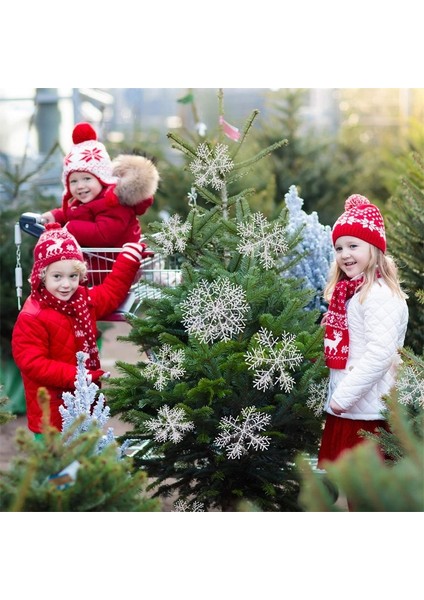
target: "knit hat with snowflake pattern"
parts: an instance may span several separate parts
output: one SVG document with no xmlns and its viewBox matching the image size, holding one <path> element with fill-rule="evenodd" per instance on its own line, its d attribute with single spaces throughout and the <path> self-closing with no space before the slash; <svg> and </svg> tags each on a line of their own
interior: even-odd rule
<svg viewBox="0 0 424 600">
<path fill-rule="evenodd" d="M 50 223 L 46 225 L 46 231 L 43 232 L 34 248 L 33 254 L 34 258 L 34 262 L 30 278 L 31 285 L 33 289 L 38 289 L 41 279 L 41 273 L 44 268 L 55 262 L 63 260 L 75 260 L 84 262 L 84 258 L 80 247 L 74 236 L 67 231 L 66 228 L 62 228 L 58 223 Z"/>
<path fill-rule="evenodd" d="M 383 218 L 378 208 L 374 205 L 364 196 L 357 194 L 353 194 L 346 199 L 345 206 L 345 211 L 337 220 L 332 229 L 333 245 L 340 236 L 353 236 L 369 243 L 377 247 L 384 253 L 386 250 L 386 240 L 384 222 Z"/>
<path fill-rule="evenodd" d="M 97 135 L 94 129 L 89 123 L 81 122 L 74 127 L 72 138 L 74 145 L 70 151 L 65 157 L 62 175 L 62 180 L 64 187 L 63 201 L 67 201 L 72 197 L 69 188 L 69 175 L 74 172 L 88 172 L 95 176 L 103 186 L 108 186 L 117 182 L 117 178 L 112 175 L 112 166 L 110 157 L 104 145 L 97 140 Z"/>
</svg>

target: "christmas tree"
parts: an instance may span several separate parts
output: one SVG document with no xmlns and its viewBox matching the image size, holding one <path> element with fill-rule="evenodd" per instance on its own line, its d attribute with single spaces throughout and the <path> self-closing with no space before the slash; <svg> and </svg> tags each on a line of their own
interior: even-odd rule
<svg viewBox="0 0 424 600">
<path fill-rule="evenodd" d="M 396 258 L 400 269 L 400 276 L 404 284 L 404 288 L 408 295 L 409 320 L 405 342 L 416 354 L 424 354 L 424 317 L 422 305 L 418 296 L 423 289 L 424 263 L 424 245 L 423 241 L 424 219 L 424 164 L 422 156 L 414 154 L 409 157 L 409 163 L 406 174 L 401 180 L 398 190 L 388 203 L 387 226 L 388 247 Z"/>
<path fill-rule="evenodd" d="M 298 501 L 299 479 L 293 463 L 298 452 L 316 453 L 321 431 L 321 419 L 307 403 L 313 384 L 321 379 L 325 370 L 321 361 L 322 331 L 317 322 L 319 311 L 305 309 L 315 293 L 300 279 L 289 275 L 299 258 L 294 251 L 300 237 L 287 232 L 288 212 L 286 208 L 271 222 L 259 211 L 253 213 L 248 200 L 256 195 L 252 188 L 232 193 L 233 185 L 239 190 L 241 178 L 261 160 L 287 142 L 282 139 L 251 157 L 236 161 L 258 114 L 255 110 L 240 129 L 224 120 L 223 97 L 219 91 L 218 133 L 209 139 L 198 133 L 196 142 L 186 140 L 173 133 L 168 134 L 172 145 L 186 156 L 193 183 L 187 195 L 190 210 L 185 221 L 177 213 L 162 223 L 151 224 L 149 245 L 166 256 L 178 257 L 181 267 L 181 282 L 175 287 L 161 288 L 159 298 L 144 299 L 141 313 L 128 317 L 132 327 L 126 339 L 138 345 L 147 358 L 134 365 L 117 361 L 121 376 L 108 381 L 106 393 L 111 411 L 133 425 L 130 437 L 138 439 L 140 449 L 134 457 L 135 464 L 152 478 L 155 496 L 173 496 L 176 510 L 239 510 L 247 503 L 259 511 L 300 511 Z M 281 259 L 288 256 L 285 273 L 281 273 Z"/>
<path fill-rule="evenodd" d="M 160 503 L 146 494 L 147 474 L 133 468 L 132 460 L 125 455 L 125 447 L 118 448 L 111 427 L 105 435 L 102 430 L 108 419 L 108 410 L 104 405 L 104 396 L 97 394 L 99 387 L 93 383 L 88 384 L 84 364 L 84 355 L 81 351 L 78 355 L 78 369 L 75 393 L 64 393 L 65 406 L 60 408 L 63 419 L 63 433 L 59 434 L 56 429 L 49 426 L 49 398 L 45 388 L 39 388 L 39 401 L 43 411 L 42 439 L 35 439 L 32 433 L 23 429 L 17 430 L 16 441 L 18 452 L 8 470 L 1 473 L 0 484 L 0 511 L 25 512 L 100 512 L 112 511 L 139 512 L 160 510 Z"/>
</svg>

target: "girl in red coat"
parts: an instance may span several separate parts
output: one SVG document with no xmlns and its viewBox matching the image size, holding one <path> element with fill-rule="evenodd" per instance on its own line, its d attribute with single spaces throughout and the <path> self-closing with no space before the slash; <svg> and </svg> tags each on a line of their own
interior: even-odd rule
<svg viewBox="0 0 424 600">
<path fill-rule="evenodd" d="M 75 126 L 72 137 L 74 145 L 69 153 L 65 156 L 62 177 L 64 188 L 62 206 L 42 214 L 43 223 L 57 222 L 66 227 L 82 247 L 121 247 L 128 242 L 140 242 L 141 230 L 138 216 L 143 215 L 153 202 L 153 197 L 158 187 L 159 175 L 154 163 L 145 157 L 132 155 L 120 155 L 112 162 L 103 144 L 98 141 L 96 133 L 89 123 L 80 123 Z"/>
<path fill-rule="evenodd" d="M 75 238 L 58 224 L 49 224 L 34 248 L 34 263 L 30 278 L 31 293 L 18 316 L 12 335 L 12 354 L 22 376 L 24 386 L 29 430 L 37 434 L 41 432 L 41 422 L 42 412 L 37 399 L 37 392 L 40 387 L 47 388 L 50 398 L 50 424 L 61 432 L 63 423 L 58 407 L 63 404 L 62 393 L 74 391 L 77 368 L 76 352 L 82 351 L 87 355 L 86 366 L 91 381 L 97 383 L 105 372 L 101 369 L 96 339 L 96 321 L 103 319 L 120 305 L 126 297 L 140 267 L 144 245 L 136 243 L 125 244 L 112 269 L 102 284 L 91 288 L 81 284 L 84 280 L 87 270 L 81 250 Z"/>
</svg>

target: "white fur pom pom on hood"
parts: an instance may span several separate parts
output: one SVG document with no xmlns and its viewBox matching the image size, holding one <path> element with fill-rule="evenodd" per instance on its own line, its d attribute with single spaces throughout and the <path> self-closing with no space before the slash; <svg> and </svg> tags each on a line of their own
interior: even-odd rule
<svg viewBox="0 0 424 600">
<path fill-rule="evenodd" d="M 141 202 L 153 196 L 157 190 L 160 178 L 156 167 L 151 160 L 145 157 L 136 155 L 118 155 L 112 162 L 112 170 L 113 176 L 118 178 L 116 186 L 115 192 L 119 199 L 120 204 L 130 206 L 135 206 Z"/>
</svg>

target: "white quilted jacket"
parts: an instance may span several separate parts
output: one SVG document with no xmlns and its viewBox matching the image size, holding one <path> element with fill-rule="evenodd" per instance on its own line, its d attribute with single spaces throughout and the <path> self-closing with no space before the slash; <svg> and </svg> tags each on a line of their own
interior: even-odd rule
<svg viewBox="0 0 424 600">
<path fill-rule="evenodd" d="M 346 369 L 330 369 L 329 393 L 325 409 L 329 414 L 334 414 L 328 406 L 331 398 L 346 410 L 339 417 L 351 419 L 375 420 L 382 418 L 381 412 L 386 406 L 380 398 L 394 386 L 396 370 L 400 360 L 397 350 L 403 346 L 408 320 L 408 310 L 406 301 L 393 293 L 383 280 L 378 280 L 372 287 L 364 302 L 360 305 L 358 293 L 348 301 L 347 311 L 349 330 L 349 354 Z"/>
</svg>

